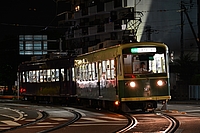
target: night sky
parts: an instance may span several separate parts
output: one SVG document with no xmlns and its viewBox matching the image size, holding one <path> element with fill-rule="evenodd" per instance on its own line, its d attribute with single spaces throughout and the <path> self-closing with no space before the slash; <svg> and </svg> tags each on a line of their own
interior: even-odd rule
<svg viewBox="0 0 200 133">
<path fill-rule="evenodd" d="M 69 3 L 63 2 L 65 1 L 60 1 L 56 2 L 56 0 L 4 0 L 0 5 L 0 54 L 2 54 L 2 52 L 9 52 L 5 54 L 12 54 L 12 50 L 13 51 L 18 53 L 18 48 L 19 46 L 18 41 L 19 35 L 31 35 L 35 34 L 37 35 L 41 35 L 43 34 L 48 35 L 48 39 L 51 40 L 59 39 L 58 35 L 60 36 L 64 36 L 65 32 L 66 29 L 63 28 L 58 26 L 58 22 L 61 20 L 64 20 L 65 15 L 59 16 L 56 15 L 59 14 L 66 11 L 66 10 L 70 10 L 69 7 Z"/>
<path fill-rule="evenodd" d="M 57 14 L 61 13 L 67 10 L 70 10 L 66 4 L 61 2 L 56 2 L 56 0 L 5 0 L 1 1 L 0 8 L 0 63 L 0 85 L 13 85 L 16 80 L 16 76 L 18 65 L 25 61 L 30 60 L 32 57 L 19 56 L 19 41 L 18 39 L 19 35 L 36 34 L 40 35 L 45 34 L 51 32 L 53 37 L 56 32 L 60 30 L 58 27 L 58 20 L 64 20 L 64 15 L 57 18 Z M 51 38 L 49 39 L 55 39 Z"/>
<path fill-rule="evenodd" d="M 36 34 L 40 34 L 43 30 L 47 30 L 47 28 L 56 28 L 58 23 L 58 19 L 60 19 L 55 15 L 65 10 L 62 3 L 58 2 L 57 4 L 55 1 L 51 0 L 6 0 L 0 3 L 0 17 L 1 15 L 0 24 L 0 37 L 2 38 L 6 35 L 31 34 L 30 33 Z"/>
</svg>

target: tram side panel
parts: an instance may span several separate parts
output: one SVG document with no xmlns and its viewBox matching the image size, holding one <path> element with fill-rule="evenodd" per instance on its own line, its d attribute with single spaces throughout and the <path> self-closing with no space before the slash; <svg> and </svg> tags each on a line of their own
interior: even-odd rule
<svg viewBox="0 0 200 133">
<path fill-rule="evenodd" d="M 117 83 L 116 76 L 116 62 L 117 62 L 115 53 L 116 53 L 115 49 L 107 52 L 103 51 L 91 54 L 90 54 L 77 58 L 77 62 L 75 66 L 76 84 L 77 94 L 78 98 L 85 99 L 92 101 L 92 100 L 97 101 L 106 101 L 114 103 L 115 100 L 118 100 L 117 91 L 117 86 L 116 88 Z"/>
</svg>

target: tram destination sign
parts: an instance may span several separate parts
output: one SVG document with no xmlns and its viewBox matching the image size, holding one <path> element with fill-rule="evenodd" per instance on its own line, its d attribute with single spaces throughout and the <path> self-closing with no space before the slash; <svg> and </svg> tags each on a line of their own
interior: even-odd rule
<svg viewBox="0 0 200 133">
<path fill-rule="evenodd" d="M 156 52 L 156 48 L 154 47 L 144 47 L 140 48 L 131 48 L 131 53 L 143 53 L 152 52 Z"/>
</svg>

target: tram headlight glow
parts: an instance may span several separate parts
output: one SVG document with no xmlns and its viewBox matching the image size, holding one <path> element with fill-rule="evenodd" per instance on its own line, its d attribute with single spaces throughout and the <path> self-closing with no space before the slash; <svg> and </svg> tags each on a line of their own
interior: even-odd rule
<svg viewBox="0 0 200 133">
<path fill-rule="evenodd" d="M 129 87 L 135 87 L 136 86 L 135 82 L 131 81 L 129 85 L 131 86 Z"/>
<path fill-rule="evenodd" d="M 115 105 L 118 106 L 119 106 L 119 101 L 115 101 Z"/>
<path fill-rule="evenodd" d="M 157 83 L 158 86 L 163 86 L 164 85 L 164 81 L 160 80 L 158 80 Z"/>
</svg>

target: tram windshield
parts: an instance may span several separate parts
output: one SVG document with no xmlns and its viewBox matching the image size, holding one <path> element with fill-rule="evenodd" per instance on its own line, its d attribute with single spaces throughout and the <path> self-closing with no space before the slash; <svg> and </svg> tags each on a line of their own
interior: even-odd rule
<svg viewBox="0 0 200 133">
<path fill-rule="evenodd" d="M 152 52 L 152 51 L 133 52 L 129 53 L 130 52 L 123 52 L 123 57 L 124 73 L 125 75 L 132 74 L 151 74 L 166 73 L 166 63 L 164 49 L 157 51 L 156 50 Z"/>
</svg>

